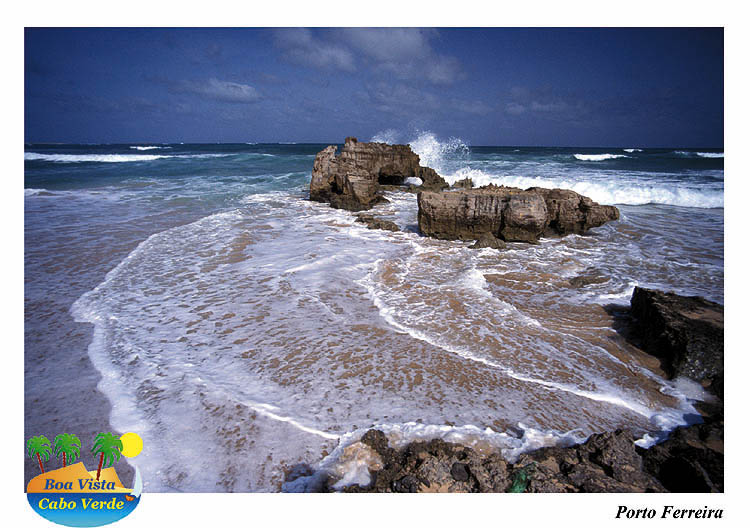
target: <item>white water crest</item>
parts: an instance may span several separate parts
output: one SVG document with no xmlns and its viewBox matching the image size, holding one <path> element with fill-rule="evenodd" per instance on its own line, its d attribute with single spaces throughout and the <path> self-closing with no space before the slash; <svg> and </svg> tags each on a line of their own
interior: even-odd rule
<svg viewBox="0 0 750 528">
<path fill-rule="evenodd" d="M 724 158 L 724 152 L 719 153 L 715 152 L 703 152 L 681 151 L 676 151 L 673 153 L 680 155 L 680 156 L 693 157 L 695 156 L 705 158 Z"/>
<path fill-rule="evenodd" d="M 374 135 L 370 140 L 370 142 L 383 143 L 392 144 L 396 144 L 399 142 L 400 134 L 397 130 L 393 129 L 386 129 L 388 130 L 381 131 Z"/>
<path fill-rule="evenodd" d="M 172 147 L 166 146 L 131 146 L 128 148 L 140 151 L 144 151 L 160 149 L 169 149 Z"/>
<path fill-rule="evenodd" d="M 439 173 L 443 173 L 447 170 L 446 162 L 449 158 L 454 161 L 458 159 L 467 159 L 470 153 L 468 145 L 461 138 L 451 137 L 444 141 L 440 141 L 434 133 L 430 132 L 422 132 L 415 138 L 408 142 L 413 151 L 420 156 L 420 164 L 434 169 Z"/>
<path fill-rule="evenodd" d="M 508 175 L 494 174 L 477 169 L 461 169 L 444 177 L 451 184 L 465 178 L 471 178 L 475 186 L 491 184 L 523 188 L 536 187 L 569 189 L 588 197 L 601 204 L 619 205 L 617 204 L 634 205 L 656 204 L 703 208 L 724 208 L 724 193 L 722 180 L 717 182 L 712 187 L 704 185 L 699 186 L 681 182 L 649 180 L 636 173 L 630 178 L 623 172 L 619 179 L 595 177 L 587 174 L 579 175 L 552 174 L 543 176 Z"/>
<path fill-rule="evenodd" d="M 604 154 L 574 154 L 575 158 L 582 161 L 603 161 L 613 159 L 621 158 L 625 158 L 628 156 L 621 154 L 616 154 L 606 153 Z"/>
<path fill-rule="evenodd" d="M 223 157 L 230 156 L 233 154 L 200 154 L 178 155 L 138 154 L 50 154 L 31 152 L 24 152 L 24 161 L 43 161 L 65 163 L 79 163 L 88 162 L 111 163 L 136 162 L 155 161 L 155 160 L 171 158 L 200 158 Z"/>
</svg>

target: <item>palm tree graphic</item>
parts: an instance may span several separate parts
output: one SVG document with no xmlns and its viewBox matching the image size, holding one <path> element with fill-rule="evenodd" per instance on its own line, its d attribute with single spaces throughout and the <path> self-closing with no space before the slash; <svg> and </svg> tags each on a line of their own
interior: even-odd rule
<svg viewBox="0 0 750 528">
<path fill-rule="evenodd" d="M 63 463 L 63 467 L 66 467 L 67 463 L 73 463 L 80 455 L 80 440 L 76 435 L 64 433 L 56 436 L 54 442 L 54 450 L 55 456 L 59 458 L 62 454 Z"/>
<path fill-rule="evenodd" d="M 45 473 L 42 460 L 43 457 L 45 462 L 48 461 L 51 453 L 51 448 L 49 440 L 43 435 L 33 437 L 28 440 L 27 445 L 28 456 L 32 458 L 36 456 L 41 472 L 41 473 Z"/>
<path fill-rule="evenodd" d="M 119 460 L 120 458 L 123 445 L 120 439 L 111 433 L 99 433 L 96 437 L 92 452 L 94 454 L 100 453 L 100 456 L 96 480 L 99 480 L 101 471 L 103 467 L 109 467 L 115 460 Z"/>
</svg>

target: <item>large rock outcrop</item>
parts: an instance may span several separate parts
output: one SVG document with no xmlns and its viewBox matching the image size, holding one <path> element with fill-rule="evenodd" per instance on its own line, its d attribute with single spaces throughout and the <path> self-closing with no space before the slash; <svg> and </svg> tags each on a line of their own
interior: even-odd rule
<svg viewBox="0 0 750 528">
<path fill-rule="evenodd" d="M 535 242 L 542 236 L 561 236 L 584 233 L 589 229 L 619 218 L 619 212 L 616 207 L 597 204 L 590 199 L 568 190 L 531 188 L 525 190 L 509 187 L 489 185 L 481 188 L 438 193 L 425 191 L 418 194 L 418 217 L 420 231 L 425 235 L 442 239 L 458 239 L 465 240 L 478 239 L 483 233 L 489 233 L 505 241 Z"/>
<path fill-rule="evenodd" d="M 631 298 L 631 315 L 635 320 L 635 327 L 642 340 L 641 345 L 645 350 L 661 359 L 663 368 L 669 377 L 684 376 L 711 386 L 712 391 L 723 398 L 724 346 L 724 309 L 722 305 L 708 301 L 701 297 L 687 297 L 644 288 L 636 287 Z"/>
<path fill-rule="evenodd" d="M 379 194 L 380 185 L 404 185 L 406 178 L 420 178 L 423 182 L 421 187 L 438 190 L 449 186 L 432 168 L 420 166 L 419 156 L 407 145 L 391 145 L 383 143 L 361 143 L 352 137 L 347 137 L 341 153 L 337 156 L 337 147 L 332 145 L 319 152 L 315 158 L 310 186 L 310 200 L 330 203 L 332 207 L 356 211 L 365 210 L 384 200 Z"/>
</svg>

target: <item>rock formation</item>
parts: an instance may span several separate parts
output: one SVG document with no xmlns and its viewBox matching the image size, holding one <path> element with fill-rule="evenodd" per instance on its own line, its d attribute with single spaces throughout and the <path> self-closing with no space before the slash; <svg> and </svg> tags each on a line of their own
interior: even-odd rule
<svg viewBox="0 0 750 528">
<path fill-rule="evenodd" d="M 472 189 L 474 186 L 473 180 L 470 178 L 465 178 L 455 182 L 451 187 L 454 188 Z"/>
<path fill-rule="evenodd" d="M 341 153 L 337 156 L 337 147 L 332 145 L 319 152 L 315 158 L 310 186 L 310 200 L 330 203 L 332 207 L 356 211 L 365 210 L 384 200 L 379 194 L 380 185 L 404 185 L 406 178 L 420 178 L 424 189 L 440 190 L 449 186 L 432 168 L 420 166 L 419 156 L 413 152 L 408 145 L 391 145 L 383 143 L 359 143 L 356 138 L 347 137 Z"/>
<path fill-rule="evenodd" d="M 635 320 L 635 327 L 642 339 L 642 348 L 661 359 L 663 368 L 669 377 L 685 376 L 707 385 L 711 384 L 713 391 L 723 398 L 724 310 L 722 306 L 699 297 L 689 297 L 636 287 L 631 299 L 631 315 Z"/>
<path fill-rule="evenodd" d="M 525 190 L 509 187 L 489 185 L 481 188 L 439 193 L 425 191 L 418 194 L 418 216 L 420 232 L 428 236 L 443 239 L 477 239 L 486 232 L 506 241 L 536 242 L 541 236 L 561 236 L 584 233 L 589 229 L 619 218 L 619 212 L 616 207 L 599 205 L 588 198 L 568 190 L 532 188 Z"/>
<path fill-rule="evenodd" d="M 413 442 L 400 449 L 391 448 L 383 432 L 371 428 L 359 441 L 370 450 L 375 461 L 371 468 L 371 482 L 366 486 L 352 485 L 339 489 L 334 488 L 337 478 L 313 473 L 310 467 L 304 472 L 290 471 L 286 478 L 288 482 L 305 475 L 318 491 L 367 492 L 524 492 L 532 493 L 559 492 L 719 492 L 723 491 L 723 421 L 721 426 L 706 424 L 676 429 L 666 442 L 646 450 L 635 446 L 633 434 L 624 430 L 591 435 L 586 442 L 569 447 L 546 447 L 524 454 L 514 463 L 509 463 L 497 452 L 482 455 L 469 447 L 437 439 Z"/>
</svg>

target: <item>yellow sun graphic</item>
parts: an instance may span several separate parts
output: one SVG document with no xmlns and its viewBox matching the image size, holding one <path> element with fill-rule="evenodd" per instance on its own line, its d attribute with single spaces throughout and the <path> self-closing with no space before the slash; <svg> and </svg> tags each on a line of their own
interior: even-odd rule
<svg viewBox="0 0 750 528">
<path fill-rule="evenodd" d="M 137 433 L 127 432 L 120 437 L 123 447 L 121 452 L 123 456 L 130 458 L 135 457 L 140 453 L 143 447 L 143 442 L 141 438 Z"/>
</svg>

